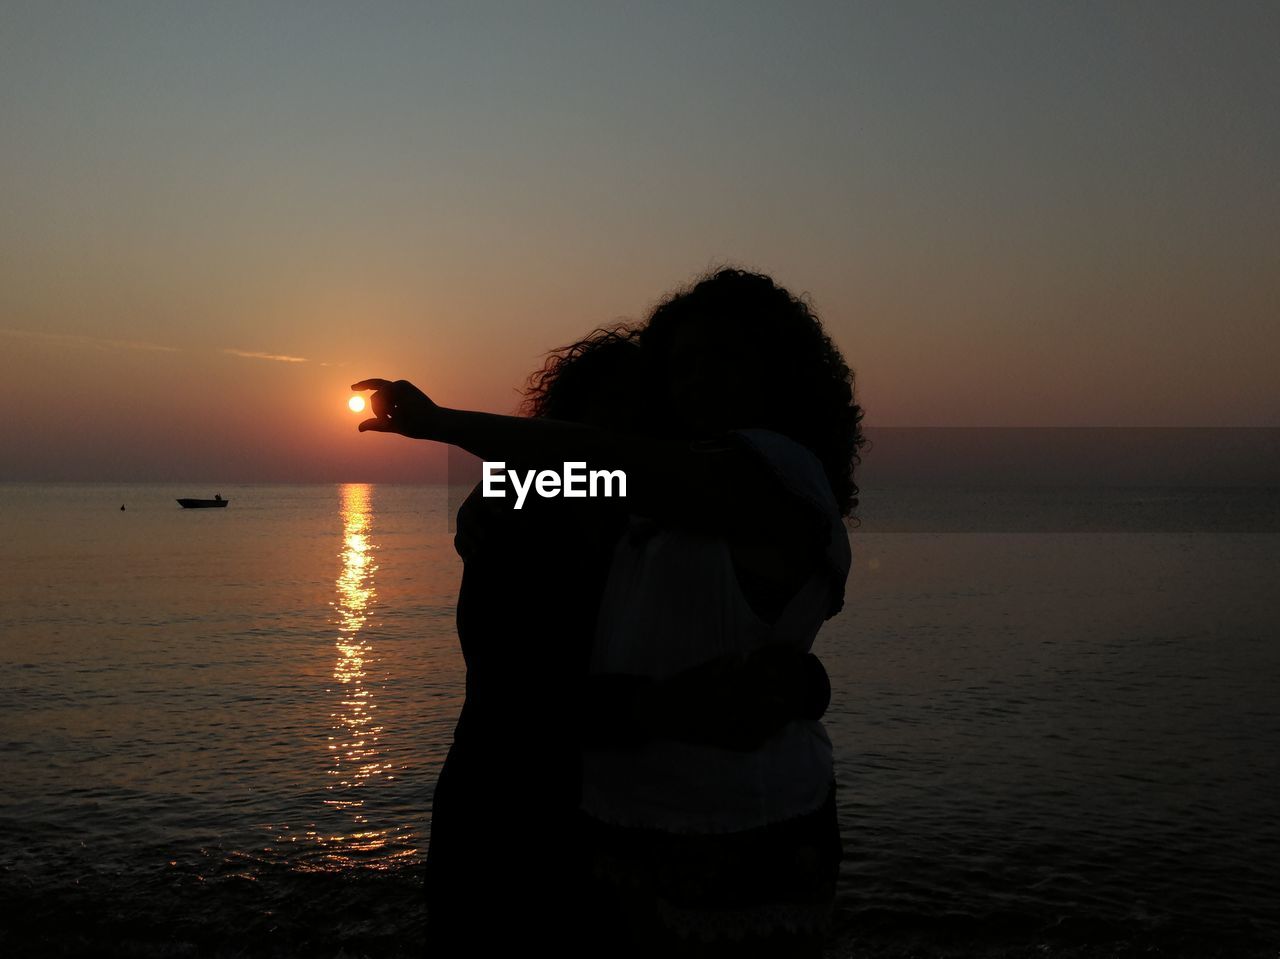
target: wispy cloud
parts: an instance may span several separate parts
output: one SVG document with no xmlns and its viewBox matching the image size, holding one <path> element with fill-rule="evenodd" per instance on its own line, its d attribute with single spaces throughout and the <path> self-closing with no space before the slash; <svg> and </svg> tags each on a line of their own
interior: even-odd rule
<svg viewBox="0 0 1280 959">
<path fill-rule="evenodd" d="M 171 353 L 182 352 L 181 348 L 144 341 L 128 340 L 0 327 L 0 336 L 4 336 L 70 348 L 93 349 L 106 351 L 130 350 Z M 229 348 L 223 348 L 219 352 L 238 357 L 287 363 L 304 363 L 313 362 L 308 358 L 289 355 Z M 330 364 L 320 363 L 325 366 Z"/>
<path fill-rule="evenodd" d="M 224 348 L 221 352 L 231 355 L 245 358 L 266 360 L 289 363 L 301 363 L 310 362 L 307 358 L 253 351 L 246 351 L 229 348 Z"/>
<path fill-rule="evenodd" d="M 0 335 L 77 348 L 85 348 L 103 350 L 119 350 L 123 349 L 156 352 L 180 352 L 180 348 L 143 341 L 124 340 L 71 334 L 62 334 L 0 327 Z"/>
</svg>

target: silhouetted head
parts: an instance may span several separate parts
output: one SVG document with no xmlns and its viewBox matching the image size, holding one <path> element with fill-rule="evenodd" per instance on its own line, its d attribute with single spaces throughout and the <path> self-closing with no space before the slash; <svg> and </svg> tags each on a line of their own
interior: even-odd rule
<svg viewBox="0 0 1280 959">
<path fill-rule="evenodd" d="M 848 515 L 857 503 L 853 472 L 863 440 L 860 425 L 862 410 L 854 400 L 854 375 L 808 304 L 774 283 L 768 276 L 725 268 L 668 297 L 654 309 L 639 338 L 671 431 L 691 437 L 709 436 L 735 429 L 764 428 L 779 432 L 808 447 L 821 461 L 843 515 Z"/>
<path fill-rule="evenodd" d="M 619 429 L 637 429 L 644 393 L 642 359 L 636 331 L 624 326 L 597 329 L 580 341 L 550 352 L 542 369 L 531 375 L 521 410 L 525 414 Z"/>
</svg>

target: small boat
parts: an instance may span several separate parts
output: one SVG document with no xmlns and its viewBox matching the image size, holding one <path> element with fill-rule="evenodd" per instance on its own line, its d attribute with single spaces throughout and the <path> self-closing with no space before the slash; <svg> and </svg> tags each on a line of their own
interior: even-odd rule
<svg viewBox="0 0 1280 959">
<path fill-rule="evenodd" d="M 199 508 L 226 507 L 230 501 L 222 498 L 219 494 L 215 494 L 215 498 L 211 499 L 180 498 L 176 501 L 184 508 Z"/>
</svg>

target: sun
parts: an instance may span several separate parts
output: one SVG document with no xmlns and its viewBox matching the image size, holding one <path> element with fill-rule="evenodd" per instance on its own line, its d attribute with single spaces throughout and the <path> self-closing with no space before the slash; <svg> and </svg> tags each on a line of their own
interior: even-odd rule
<svg viewBox="0 0 1280 959">
<path fill-rule="evenodd" d="M 366 404 L 365 398 L 357 395 L 352 395 L 348 402 L 348 405 L 351 411 L 357 413 L 364 411 Z"/>
</svg>

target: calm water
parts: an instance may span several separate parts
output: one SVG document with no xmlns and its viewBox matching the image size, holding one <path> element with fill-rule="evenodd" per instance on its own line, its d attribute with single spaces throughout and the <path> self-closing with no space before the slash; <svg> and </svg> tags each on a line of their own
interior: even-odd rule
<svg viewBox="0 0 1280 959">
<path fill-rule="evenodd" d="M 420 887 L 432 789 L 462 699 L 462 665 L 452 626 L 459 573 L 441 487 L 220 487 L 227 510 L 180 511 L 174 496 L 213 494 L 213 488 L 0 485 L 0 948 L 68 954 L 108 941 L 119 955 L 413 954 L 421 935 Z M 848 605 L 817 641 L 836 688 L 827 722 L 836 746 L 846 860 L 838 926 L 843 954 L 1003 954 L 1002 948 L 1204 954 L 1273 956 L 1280 941 L 1280 597 L 1280 544 L 1275 529 L 1276 493 L 1211 494 L 1200 506 L 1170 491 L 1093 492 L 1085 513 L 1109 517 L 1101 530 L 1062 520 L 1071 495 L 967 498 L 965 532 L 936 532 L 920 517 L 958 515 L 943 495 L 915 492 L 865 494 Z M 520 857 L 520 783 L 511 783 L 511 876 L 527 873 Z M 1220 509 L 1223 523 L 1184 520 Z"/>
</svg>

